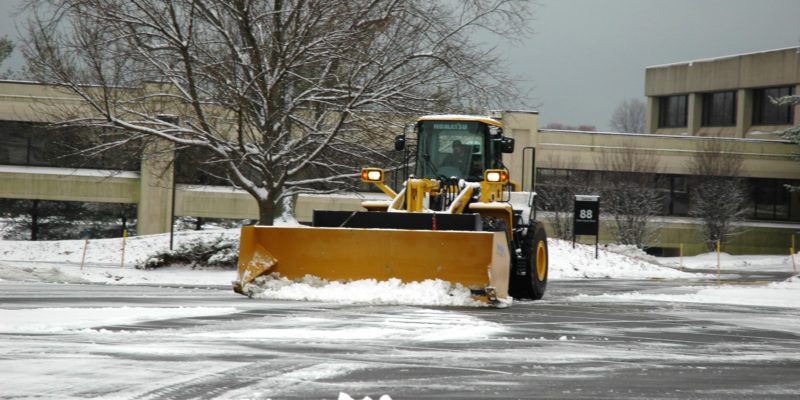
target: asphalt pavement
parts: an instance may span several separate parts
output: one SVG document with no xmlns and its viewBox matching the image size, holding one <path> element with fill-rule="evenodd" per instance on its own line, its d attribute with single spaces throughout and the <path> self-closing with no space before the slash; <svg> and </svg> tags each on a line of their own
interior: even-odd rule
<svg viewBox="0 0 800 400">
<path fill-rule="evenodd" d="M 571 399 L 800 399 L 800 334 L 781 321 L 798 321 L 800 309 L 642 301 L 594 301 L 589 295 L 628 292 L 675 293 L 681 287 L 706 282 L 582 280 L 578 281 L 551 281 L 545 301 L 519 302 L 506 309 L 351 305 L 257 300 L 235 295 L 226 288 L 181 288 L 171 287 L 43 284 L 0 282 L 0 309 L 124 307 L 235 307 L 239 312 L 224 315 L 143 322 L 126 325 L 104 325 L 65 334 L 0 334 L 0 366 L 29 368 L 31 376 L 24 387 L 6 383 L 0 398 L 34 397 L 180 399 L 213 398 L 335 399 L 341 391 L 355 398 L 389 396 L 393 399 L 512 399 L 516 398 Z M 70 368 L 35 366 L 66 357 L 85 368 L 79 376 Z M 735 277 L 740 284 L 783 278 L 772 274 Z M 471 326 L 495 332 L 478 338 L 465 335 Z M 42 387 L 32 390 L 29 385 L 41 379 Z"/>
</svg>

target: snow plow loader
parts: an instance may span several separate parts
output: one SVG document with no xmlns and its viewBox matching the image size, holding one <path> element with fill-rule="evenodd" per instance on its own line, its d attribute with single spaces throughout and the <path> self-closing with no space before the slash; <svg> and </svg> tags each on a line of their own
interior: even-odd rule
<svg viewBox="0 0 800 400">
<path fill-rule="evenodd" d="M 519 192 L 519 185 L 511 180 L 509 170 L 503 165 L 502 154 L 514 152 L 514 139 L 502 136 L 502 123 L 489 117 L 458 116 L 428 116 L 419 118 L 407 133 L 395 138 L 395 150 L 416 153 L 415 174 L 408 176 L 398 193 L 386 185 L 384 170 L 377 168 L 363 168 L 360 179 L 375 185 L 388 196 L 384 201 L 363 201 L 361 205 L 367 211 L 314 211 L 311 227 L 245 226 L 241 232 L 238 278 L 234 285 L 235 292 L 251 296 L 259 291 L 259 276 L 274 274 L 292 280 L 302 279 L 309 275 L 327 280 L 348 281 L 367 279 L 382 281 L 394 278 L 406 282 L 440 279 L 470 289 L 474 299 L 490 303 L 507 302 L 510 298 L 539 300 L 545 293 L 548 273 L 548 254 L 546 233 L 542 224 L 534 220 L 532 209 L 535 192 Z M 416 133 L 415 150 L 408 137 Z"/>
</svg>

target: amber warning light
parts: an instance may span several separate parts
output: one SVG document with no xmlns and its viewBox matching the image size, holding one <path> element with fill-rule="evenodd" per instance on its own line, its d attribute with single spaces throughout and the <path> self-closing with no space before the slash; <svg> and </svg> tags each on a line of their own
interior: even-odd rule
<svg viewBox="0 0 800 400">
<path fill-rule="evenodd" d="M 365 182 L 383 182 L 383 170 L 378 168 L 366 168 L 362 169 L 361 176 L 361 180 Z"/>
<path fill-rule="evenodd" d="M 489 182 L 508 182 L 508 172 L 501 170 L 487 170 L 485 180 Z"/>
</svg>

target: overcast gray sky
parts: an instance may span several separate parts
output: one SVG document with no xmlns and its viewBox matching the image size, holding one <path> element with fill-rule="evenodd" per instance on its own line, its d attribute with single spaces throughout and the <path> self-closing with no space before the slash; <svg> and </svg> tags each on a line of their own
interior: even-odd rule
<svg viewBox="0 0 800 400">
<path fill-rule="evenodd" d="M 537 105 L 542 125 L 552 122 L 574 125 L 589 124 L 605 131 L 613 110 L 625 99 L 636 97 L 644 99 L 644 74 L 647 66 L 788 47 L 800 46 L 800 0 L 538 0 L 536 19 L 532 22 L 535 33 L 522 44 L 506 47 L 510 69 L 527 80 L 526 86 L 532 88 L 531 103 Z"/>
<path fill-rule="evenodd" d="M 536 17 L 532 24 L 534 34 L 520 43 L 499 45 L 507 60 L 509 70 L 524 79 L 524 86 L 530 89 L 530 103 L 539 110 L 542 124 L 557 122 L 572 125 L 589 124 L 605 131 L 613 110 L 624 100 L 636 97 L 644 99 L 644 71 L 647 66 L 781 48 L 800 46 L 800 0 L 537 0 Z M 19 41 L 11 9 L 25 0 L 0 0 L 0 34 Z M 18 68 L 23 64 L 17 51 L 6 66 Z"/>
</svg>

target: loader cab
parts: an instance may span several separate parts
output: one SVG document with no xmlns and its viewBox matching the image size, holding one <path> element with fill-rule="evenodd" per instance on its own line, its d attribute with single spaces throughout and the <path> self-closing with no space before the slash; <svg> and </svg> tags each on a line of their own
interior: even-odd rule
<svg viewBox="0 0 800 400">
<path fill-rule="evenodd" d="M 418 177 L 436 179 L 442 177 L 464 179 L 468 181 L 482 181 L 485 169 L 502 168 L 502 153 L 507 152 L 513 151 L 513 140 L 502 136 L 501 124 L 493 119 L 481 117 L 465 117 L 451 118 L 432 116 L 420 118 L 415 126 L 418 139 L 416 170 Z"/>
</svg>

